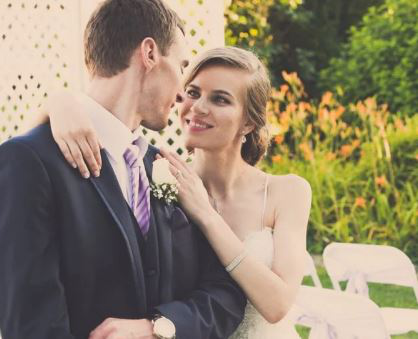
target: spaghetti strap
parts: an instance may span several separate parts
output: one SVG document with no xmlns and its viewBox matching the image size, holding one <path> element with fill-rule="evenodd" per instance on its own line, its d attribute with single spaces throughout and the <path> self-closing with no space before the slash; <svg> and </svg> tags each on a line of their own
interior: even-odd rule
<svg viewBox="0 0 418 339">
<path fill-rule="evenodd" d="M 262 212 L 261 227 L 261 229 L 264 229 L 265 225 L 264 224 L 264 218 L 266 207 L 267 196 L 268 184 L 269 175 L 267 173 L 266 175 L 265 185 L 264 194 L 263 208 Z"/>
</svg>

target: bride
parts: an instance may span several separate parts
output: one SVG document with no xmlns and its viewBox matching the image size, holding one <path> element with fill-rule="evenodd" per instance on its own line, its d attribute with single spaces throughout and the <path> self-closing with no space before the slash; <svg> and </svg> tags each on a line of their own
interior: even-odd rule
<svg viewBox="0 0 418 339">
<path fill-rule="evenodd" d="M 253 53 L 234 47 L 226 47 L 209 50 L 200 56 L 185 81 L 185 93 L 179 108 L 179 114 L 186 147 L 194 150 L 193 163 L 185 163 L 177 154 L 162 150 L 162 155 L 170 161 L 172 171 L 179 183 L 179 202 L 188 215 L 201 230 L 232 277 L 241 287 L 249 300 L 243 321 L 231 338 L 238 339 L 254 339 L 299 338 L 292 323 L 285 317 L 294 301 L 303 277 L 307 226 L 311 201 L 311 191 L 309 182 L 294 174 L 275 176 L 264 173 L 255 166 L 266 151 L 267 144 L 266 107 L 270 92 L 269 78 L 264 66 Z M 91 137 L 95 135 L 78 105 L 75 95 L 62 93 L 55 108 L 52 99 L 48 108 L 54 137 L 69 162 L 77 165 L 84 176 L 88 175 L 85 160 L 93 173 L 100 171 L 99 139 Z M 67 148 L 69 143 L 83 145 L 75 150 Z M 68 127 L 70 122 L 77 127 L 76 133 Z M 61 109 L 64 100 L 71 111 Z"/>
</svg>

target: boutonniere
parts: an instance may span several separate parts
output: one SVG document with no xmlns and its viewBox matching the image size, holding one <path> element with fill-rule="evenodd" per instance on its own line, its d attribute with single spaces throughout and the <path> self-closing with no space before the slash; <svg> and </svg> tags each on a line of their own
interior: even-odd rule
<svg viewBox="0 0 418 339">
<path fill-rule="evenodd" d="M 168 204 L 177 201 L 178 190 L 176 178 L 172 175 L 169 169 L 169 162 L 166 158 L 161 158 L 153 161 L 152 180 L 150 184 L 150 188 L 153 196 L 160 200 L 164 200 Z"/>
</svg>

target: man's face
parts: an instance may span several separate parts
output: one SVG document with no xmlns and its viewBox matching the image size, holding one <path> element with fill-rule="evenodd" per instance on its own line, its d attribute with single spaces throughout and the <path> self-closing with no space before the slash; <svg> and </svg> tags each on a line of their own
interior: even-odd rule
<svg viewBox="0 0 418 339">
<path fill-rule="evenodd" d="M 177 30 L 175 39 L 166 56 L 160 56 L 161 60 L 154 74 L 152 79 L 149 79 L 151 83 L 147 91 L 149 95 L 146 99 L 149 103 L 147 112 L 144 112 L 144 118 L 142 122 L 143 126 L 153 130 L 160 130 L 167 126 L 169 115 L 176 102 L 177 97 L 183 95 L 183 69 L 188 66 L 186 40 L 180 29 Z"/>
</svg>

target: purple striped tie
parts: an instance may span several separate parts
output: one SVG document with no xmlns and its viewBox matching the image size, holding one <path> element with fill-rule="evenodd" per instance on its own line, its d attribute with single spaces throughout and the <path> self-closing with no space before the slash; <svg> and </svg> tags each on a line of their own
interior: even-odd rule
<svg viewBox="0 0 418 339">
<path fill-rule="evenodd" d="M 144 235 L 148 232 L 149 228 L 150 214 L 150 205 L 149 182 L 144 168 L 141 164 L 139 157 L 140 149 L 136 144 L 131 144 L 124 153 L 124 158 L 128 166 L 129 177 L 129 181 L 131 189 L 131 194 L 130 198 L 131 208 L 136 218 L 142 233 Z"/>
</svg>

